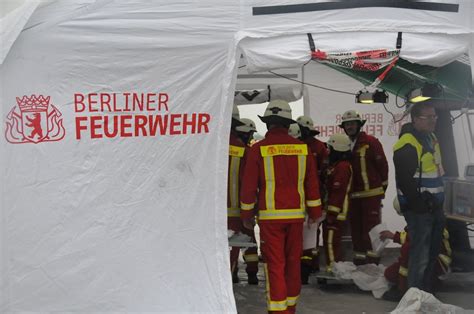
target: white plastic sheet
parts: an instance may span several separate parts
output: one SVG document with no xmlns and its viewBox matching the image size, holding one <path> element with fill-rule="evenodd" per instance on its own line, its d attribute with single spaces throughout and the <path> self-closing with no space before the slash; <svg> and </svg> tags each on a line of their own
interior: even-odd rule
<svg viewBox="0 0 474 314">
<path fill-rule="evenodd" d="M 333 271 L 337 279 L 351 280 L 362 290 L 367 291 L 371 291 L 374 297 L 378 299 L 381 298 L 384 293 L 389 290 L 389 284 L 384 275 L 385 266 L 381 265 L 369 264 L 356 266 L 351 262 L 338 262 L 334 264 Z"/>
<path fill-rule="evenodd" d="M 469 313 L 462 308 L 454 305 L 449 304 L 445 304 L 438 300 L 431 294 L 419 289 L 415 288 L 410 288 L 405 294 L 395 309 L 390 314 L 413 313 L 448 313 L 452 314 Z"/>
</svg>

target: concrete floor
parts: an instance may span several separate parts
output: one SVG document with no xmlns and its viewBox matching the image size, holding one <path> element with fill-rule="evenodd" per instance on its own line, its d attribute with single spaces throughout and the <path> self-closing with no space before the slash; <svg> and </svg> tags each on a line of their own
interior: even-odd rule
<svg viewBox="0 0 474 314">
<path fill-rule="evenodd" d="M 383 300 L 378 300 L 373 297 L 371 293 L 363 291 L 352 284 L 332 285 L 319 286 L 316 279 L 313 275 L 310 279 L 310 285 L 303 285 L 297 308 L 297 313 L 305 314 L 314 313 L 388 313 L 396 308 L 397 303 Z M 474 273 L 451 273 L 449 277 L 444 281 L 438 292 L 435 296 L 443 303 L 452 304 L 461 307 L 470 313 L 474 313 Z M 265 288 L 265 282 L 263 272 L 261 268 L 258 276 L 260 280 L 259 286 L 252 286 L 247 284 L 246 279 L 245 266 L 240 264 L 239 276 L 241 282 L 233 285 L 238 312 L 244 314 L 257 314 L 266 313 Z M 382 263 L 387 266 L 396 258 L 396 254 L 391 253 L 382 258 Z"/>
</svg>

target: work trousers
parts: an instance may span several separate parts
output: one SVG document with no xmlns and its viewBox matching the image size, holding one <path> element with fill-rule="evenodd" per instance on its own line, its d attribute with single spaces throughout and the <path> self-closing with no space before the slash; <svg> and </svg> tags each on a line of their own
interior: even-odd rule
<svg viewBox="0 0 474 314">
<path fill-rule="evenodd" d="M 372 196 L 374 197 L 359 198 L 351 199 L 350 216 L 351 233 L 354 255 L 353 261 L 355 265 L 361 265 L 369 263 L 379 264 L 380 257 L 372 250 L 372 246 L 369 235 L 369 231 L 376 225 L 381 223 L 381 206 L 382 196 Z"/>
<path fill-rule="evenodd" d="M 408 264 L 409 262 L 409 258 L 410 242 L 406 241 L 402 246 L 400 250 L 400 256 L 397 261 L 392 264 L 385 269 L 384 274 L 385 278 L 390 282 L 397 286 L 399 290 L 403 293 L 407 292 L 408 287 L 407 280 L 407 275 L 409 272 Z M 436 285 L 439 281 L 438 277 L 446 274 L 446 270 L 442 265 L 443 262 L 438 257 L 435 263 L 433 276 L 432 281 L 433 285 Z"/>
<path fill-rule="evenodd" d="M 326 272 L 332 272 L 334 263 L 341 261 L 343 259 L 342 244 L 342 234 L 344 227 L 345 221 L 337 220 L 330 224 L 325 221 L 323 223 L 323 235 L 324 245 L 326 257 Z"/>
<path fill-rule="evenodd" d="M 250 247 L 245 250 L 243 256 L 244 260 L 246 263 L 246 273 L 258 273 L 258 256 L 257 247 Z M 232 230 L 235 232 L 240 232 L 247 235 L 251 237 L 251 242 L 256 243 L 255 235 L 254 231 L 243 227 L 242 220 L 238 217 L 229 217 L 228 220 L 228 229 Z M 240 251 L 240 247 L 232 247 L 230 253 L 230 260 L 231 272 L 238 271 L 238 259 Z"/>
<path fill-rule="evenodd" d="M 441 207 L 432 212 L 422 213 L 417 213 L 409 209 L 403 213 L 407 223 L 408 231 L 410 238 L 410 242 L 408 268 L 408 288 L 415 287 L 424 291 L 431 292 L 433 288 L 433 282 L 435 267 L 442 243 L 443 235 L 443 231 L 445 224 L 445 217 Z"/>
<path fill-rule="evenodd" d="M 302 253 L 302 244 L 303 222 L 289 223 L 269 222 L 259 224 L 260 228 L 261 250 L 264 260 L 266 280 L 267 306 L 269 313 L 294 313 L 296 308 L 297 299 L 299 298 L 301 288 L 300 265 L 300 260 Z"/>
</svg>

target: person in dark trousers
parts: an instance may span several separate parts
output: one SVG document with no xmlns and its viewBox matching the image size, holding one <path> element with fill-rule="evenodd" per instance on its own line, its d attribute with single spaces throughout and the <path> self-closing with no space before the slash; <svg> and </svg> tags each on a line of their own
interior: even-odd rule
<svg viewBox="0 0 474 314">
<path fill-rule="evenodd" d="M 245 137 L 243 133 L 252 133 L 257 129 L 246 127 L 246 119 L 240 120 L 238 108 L 234 105 L 232 116 L 231 130 L 230 134 L 229 145 L 228 179 L 227 204 L 228 229 L 238 233 L 242 233 L 248 235 L 253 243 L 256 243 L 254 231 L 244 228 L 240 216 L 240 203 L 239 194 L 241 186 L 242 177 L 247 148 Z M 243 256 L 246 263 L 246 270 L 248 277 L 248 283 L 254 285 L 258 285 L 258 279 L 257 275 L 258 269 L 258 256 L 256 247 L 251 247 L 246 249 Z M 230 253 L 230 259 L 233 284 L 240 281 L 238 275 L 238 259 L 241 247 L 232 247 Z"/>
<path fill-rule="evenodd" d="M 443 169 L 439 144 L 434 134 L 437 118 L 435 110 L 430 104 L 418 103 L 413 106 L 410 113 L 412 122 L 403 126 L 399 139 L 394 146 L 394 154 L 393 159 L 396 173 L 397 195 L 401 210 L 407 223 L 407 230 L 410 237 L 407 288 L 415 287 L 428 292 L 433 292 L 433 282 L 435 266 L 442 242 L 445 219 L 442 206 L 444 200 Z"/>
<path fill-rule="evenodd" d="M 320 191 L 321 199 L 324 199 L 325 176 L 328 165 L 328 149 L 325 143 L 315 138 L 320 132 L 315 129 L 313 120 L 308 116 L 303 115 L 297 118 L 297 125 L 300 129 L 299 139 L 306 143 L 311 150 L 318 169 L 318 176 L 320 183 Z M 320 256 L 319 247 L 319 236 L 320 232 L 318 228 L 316 239 L 316 247 L 312 249 L 308 249 L 304 250 L 301 262 L 301 272 L 302 284 L 309 284 L 309 277 L 310 273 L 319 271 L 319 254 Z"/>
</svg>

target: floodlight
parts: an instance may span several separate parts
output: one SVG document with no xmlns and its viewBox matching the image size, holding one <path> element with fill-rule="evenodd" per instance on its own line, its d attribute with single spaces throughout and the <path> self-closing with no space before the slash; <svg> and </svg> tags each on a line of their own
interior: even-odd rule
<svg viewBox="0 0 474 314">
<path fill-rule="evenodd" d="M 386 103 L 388 100 L 388 94 L 383 90 L 377 90 L 374 92 L 369 92 L 365 89 L 360 91 L 359 92 L 356 96 L 356 103 L 372 104 L 373 103 Z"/>
<path fill-rule="evenodd" d="M 441 94 L 442 90 L 442 88 L 439 84 L 435 83 L 425 83 L 423 87 L 412 89 L 407 95 L 407 100 L 412 103 L 422 102 L 437 96 Z"/>
</svg>

